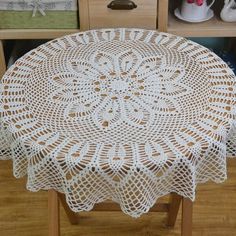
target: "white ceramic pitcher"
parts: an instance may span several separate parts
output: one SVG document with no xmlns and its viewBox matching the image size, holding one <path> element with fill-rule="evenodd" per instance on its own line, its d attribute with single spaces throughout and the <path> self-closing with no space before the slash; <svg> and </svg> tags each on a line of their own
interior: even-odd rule
<svg viewBox="0 0 236 236">
<path fill-rule="evenodd" d="M 180 10 L 181 14 L 181 15 L 184 19 L 189 20 L 200 21 L 204 19 L 208 16 L 210 7 L 214 4 L 215 0 L 211 0 L 213 1 L 208 5 L 207 4 L 207 0 L 204 0 L 202 5 L 200 6 L 195 3 L 197 2 L 191 3 L 189 3 L 185 0 L 183 0 L 182 5 Z"/>
<path fill-rule="evenodd" d="M 223 20 L 227 22 L 236 22 L 236 4 L 235 0 L 225 0 L 225 3 L 223 8 L 220 14 L 222 20 Z"/>
</svg>

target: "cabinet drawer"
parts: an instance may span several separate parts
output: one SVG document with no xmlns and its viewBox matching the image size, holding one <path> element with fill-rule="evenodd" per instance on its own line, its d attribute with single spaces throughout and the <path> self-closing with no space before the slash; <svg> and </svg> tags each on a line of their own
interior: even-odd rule
<svg viewBox="0 0 236 236">
<path fill-rule="evenodd" d="M 131 10 L 113 10 L 107 7 L 112 0 L 89 0 L 89 23 L 91 29 L 97 28 L 120 27 L 134 27 L 152 29 L 156 29 L 157 15 L 157 0 L 132 0 L 138 6 Z"/>
</svg>

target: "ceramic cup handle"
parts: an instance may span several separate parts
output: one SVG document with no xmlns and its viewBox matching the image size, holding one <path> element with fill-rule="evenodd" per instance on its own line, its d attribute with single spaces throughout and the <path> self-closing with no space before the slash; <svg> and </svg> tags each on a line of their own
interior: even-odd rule
<svg viewBox="0 0 236 236">
<path fill-rule="evenodd" d="M 214 4 L 215 0 L 213 0 L 208 6 L 208 11 L 210 9 L 213 4 Z"/>
</svg>

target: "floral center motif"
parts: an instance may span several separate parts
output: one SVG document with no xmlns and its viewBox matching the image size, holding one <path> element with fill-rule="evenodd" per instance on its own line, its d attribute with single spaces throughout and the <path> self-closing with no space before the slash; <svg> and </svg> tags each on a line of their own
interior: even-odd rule
<svg viewBox="0 0 236 236">
<path fill-rule="evenodd" d="M 133 95 L 137 96 L 141 93 L 140 92 L 139 90 L 143 90 L 144 88 L 144 80 L 142 79 L 138 80 L 136 75 L 135 74 L 131 75 L 125 73 L 118 75 L 116 73 L 112 72 L 107 76 L 100 76 L 99 79 L 94 82 L 94 90 L 95 92 L 100 94 L 101 97 L 105 97 L 108 96 L 113 100 L 120 99 L 118 98 L 127 100 L 131 98 Z"/>
<path fill-rule="evenodd" d="M 65 117 L 70 117 L 74 119 L 85 119 L 89 116 L 99 128 L 106 129 L 116 126 L 122 122 L 138 127 L 143 127 L 152 124 L 155 114 L 166 113 L 180 112 L 181 110 L 178 98 L 187 94 L 192 90 L 181 81 L 185 73 L 184 67 L 180 64 L 170 66 L 166 61 L 164 56 L 154 56 L 144 57 L 137 51 L 133 49 L 124 51 L 116 55 L 110 54 L 106 52 L 96 52 L 90 57 L 88 61 L 75 60 L 71 62 L 71 67 L 74 72 L 66 81 L 57 76 L 54 80 L 57 84 L 60 84 L 59 88 L 52 97 L 52 99 L 67 102 L 67 107 Z"/>
<path fill-rule="evenodd" d="M 112 81 L 110 85 L 111 89 L 112 92 L 116 93 L 120 94 L 118 93 L 123 93 L 127 92 L 128 88 L 129 88 L 129 84 L 127 82 L 117 79 L 114 81 Z"/>
</svg>

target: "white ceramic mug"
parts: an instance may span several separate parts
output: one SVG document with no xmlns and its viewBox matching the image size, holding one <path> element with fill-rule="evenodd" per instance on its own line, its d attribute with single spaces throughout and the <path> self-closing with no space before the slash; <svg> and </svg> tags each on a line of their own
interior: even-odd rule
<svg viewBox="0 0 236 236">
<path fill-rule="evenodd" d="M 192 20 L 196 21 L 205 19 L 207 17 L 210 7 L 214 4 L 215 0 L 212 1 L 210 5 L 207 5 L 207 0 L 204 0 L 202 5 L 200 6 L 195 3 L 197 2 L 192 3 L 188 3 L 187 0 L 183 0 L 181 8 L 181 16 L 186 19 L 188 20 Z"/>
</svg>

